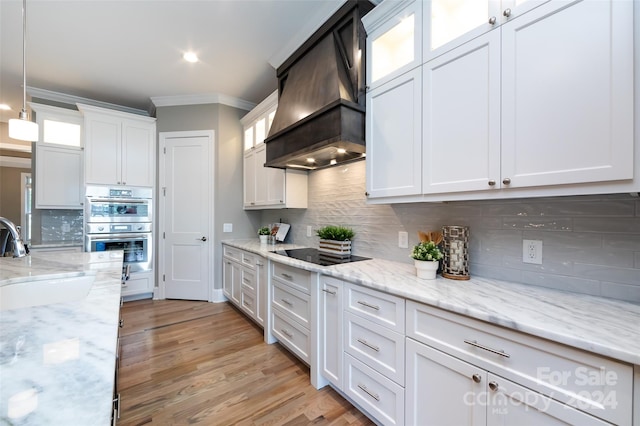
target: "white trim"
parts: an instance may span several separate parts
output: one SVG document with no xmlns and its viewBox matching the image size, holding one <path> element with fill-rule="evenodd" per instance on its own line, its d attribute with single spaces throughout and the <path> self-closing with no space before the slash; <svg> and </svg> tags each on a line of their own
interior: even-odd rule
<svg viewBox="0 0 640 426">
<path fill-rule="evenodd" d="M 5 156 L 0 156 L 0 167 L 8 167 L 19 168 L 30 169 L 32 166 L 32 162 L 30 158 L 13 157 Z"/>
<path fill-rule="evenodd" d="M 32 144 L 30 143 L 27 145 L 18 144 L 12 143 L 4 143 L 0 142 L 0 149 L 4 149 L 9 150 L 23 152 L 32 152 Z"/>
<path fill-rule="evenodd" d="M 77 96 L 47 90 L 29 86 L 27 86 L 27 92 L 33 97 L 73 105 L 80 103 L 93 106 L 144 116 L 150 116 L 149 111 L 124 106 L 95 100 Z"/>
<path fill-rule="evenodd" d="M 277 90 L 272 93 L 253 109 L 247 114 L 240 119 L 240 122 L 246 127 L 251 123 L 259 118 L 272 109 L 274 105 L 277 105 L 278 99 L 278 92 Z"/>
<path fill-rule="evenodd" d="M 209 104 L 223 104 L 248 111 L 254 108 L 257 104 L 240 99 L 217 93 L 211 93 L 207 94 L 182 95 L 170 96 L 156 96 L 150 98 L 155 107 L 192 105 Z"/>
<path fill-rule="evenodd" d="M 157 221 L 157 227 L 154 232 L 158 235 L 156 246 L 157 260 L 157 281 L 158 285 L 154 295 L 154 299 L 165 299 L 165 281 L 160 279 L 165 272 L 165 256 L 166 248 L 164 243 L 165 239 L 159 238 L 162 229 L 165 229 L 165 197 L 161 194 L 162 188 L 166 186 L 166 174 L 164 152 L 166 145 L 166 139 L 171 138 L 206 137 L 209 139 L 210 156 L 211 165 L 210 163 L 208 181 L 212 182 L 211 186 L 209 212 L 209 234 L 213 237 L 208 239 L 210 260 L 215 258 L 215 243 L 217 234 L 215 226 L 215 212 L 214 208 L 215 196 L 215 191 L 214 178 L 216 171 L 216 149 L 215 130 L 197 130 L 195 131 L 176 131 L 160 132 L 158 139 L 159 143 L 158 160 L 158 202 L 156 203 Z M 220 297 L 214 292 L 215 279 L 215 262 L 209 260 L 209 276 L 208 280 L 209 290 L 209 302 L 214 301 L 214 298 Z"/>
<path fill-rule="evenodd" d="M 31 173 L 26 173 L 22 172 L 20 177 L 21 183 L 21 197 L 20 195 L 21 203 L 20 201 L 21 209 L 20 223 L 21 225 L 21 236 L 24 241 L 30 241 L 30 235 L 29 238 L 25 238 L 26 222 L 25 199 L 26 177 L 31 177 Z M 33 188 L 33 184 L 32 182 L 31 188 Z"/>
<path fill-rule="evenodd" d="M 79 103 L 76 104 L 81 113 L 90 112 L 104 114 L 108 114 L 112 116 L 121 118 L 126 119 L 131 119 L 131 113 L 123 111 L 116 110 Z M 135 119 L 149 123 L 155 123 L 157 118 L 145 116 L 136 116 Z"/>
<path fill-rule="evenodd" d="M 212 291 L 212 295 L 211 302 L 214 303 L 220 303 L 228 301 L 227 297 L 223 294 L 223 289 L 215 289 L 215 287 Z"/>
</svg>

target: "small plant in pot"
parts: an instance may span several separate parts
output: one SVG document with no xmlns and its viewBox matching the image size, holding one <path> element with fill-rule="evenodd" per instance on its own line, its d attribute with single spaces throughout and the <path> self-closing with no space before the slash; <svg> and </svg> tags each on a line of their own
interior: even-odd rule
<svg viewBox="0 0 640 426">
<path fill-rule="evenodd" d="M 329 225 L 321 228 L 316 231 L 316 235 L 320 238 L 319 246 L 318 250 L 332 256 L 343 257 L 351 256 L 351 241 L 355 235 L 355 232 L 349 227 Z"/>
<path fill-rule="evenodd" d="M 266 227 L 263 227 L 259 228 L 258 233 L 260 240 L 261 243 L 265 243 L 265 245 L 268 241 L 268 237 L 271 233 L 271 232 L 270 228 L 265 226 Z"/>
<path fill-rule="evenodd" d="M 437 244 L 432 241 L 423 241 L 414 246 L 410 257 L 414 259 L 414 264 L 419 278 L 430 279 L 435 279 L 439 263 L 443 256 Z"/>
</svg>

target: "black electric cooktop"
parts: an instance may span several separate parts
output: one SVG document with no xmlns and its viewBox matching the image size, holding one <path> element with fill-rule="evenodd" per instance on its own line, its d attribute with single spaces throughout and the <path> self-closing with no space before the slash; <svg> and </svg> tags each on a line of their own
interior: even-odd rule
<svg viewBox="0 0 640 426">
<path fill-rule="evenodd" d="M 328 266 L 353 262 L 365 260 L 369 260 L 370 258 L 352 255 L 345 257 L 335 257 L 319 251 L 318 249 L 312 248 L 300 248 L 302 249 L 276 250 L 273 253 L 324 266 Z"/>
</svg>

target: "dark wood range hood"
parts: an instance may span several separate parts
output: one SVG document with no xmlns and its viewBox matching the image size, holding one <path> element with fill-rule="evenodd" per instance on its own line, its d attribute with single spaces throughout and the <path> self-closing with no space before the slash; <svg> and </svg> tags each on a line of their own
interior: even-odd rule
<svg viewBox="0 0 640 426">
<path fill-rule="evenodd" d="M 284 63 L 277 70 L 279 100 L 276 112 L 266 143 L 266 167 L 314 169 L 364 158 L 365 148 L 365 34 L 360 18 L 374 7 L 369 1 L 349 0 Z"/>
</svg>

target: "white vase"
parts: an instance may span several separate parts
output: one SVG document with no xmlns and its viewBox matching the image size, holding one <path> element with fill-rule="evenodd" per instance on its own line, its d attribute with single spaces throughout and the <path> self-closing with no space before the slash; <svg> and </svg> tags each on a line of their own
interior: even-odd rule
<svg viewBox="0 0 640 426">
<path fill-rule="evenodd" d="M 268 243 L 268 239 L 269 235 L 259 235 L 261 245 L 262 244 L 266 244 Z"/>
<path fill-rule="evenodd" d="M 432 280 L 436 278 L 436 273 L 439 265 L 439 261 L 422 261 L 414 259 L 414 263 L 416 270 L 418 278 L 425 279 L 430 279 Z"/>
</svg>

